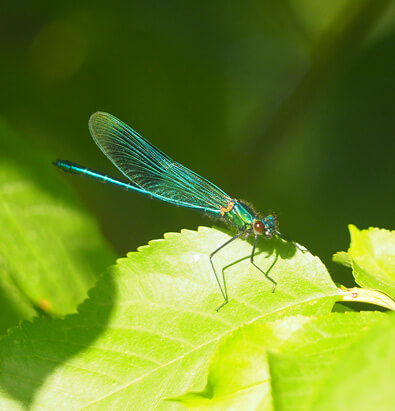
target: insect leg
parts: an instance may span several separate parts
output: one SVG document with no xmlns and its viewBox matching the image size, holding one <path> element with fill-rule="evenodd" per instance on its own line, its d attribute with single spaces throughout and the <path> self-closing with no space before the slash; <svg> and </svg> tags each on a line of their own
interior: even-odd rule
<svg viewBox="0 0 395 411">
<path fill-rule="evenodd" d="M 258 235 L 255 235 L 253 247 L 250 259 L 250 261 L 258 270 L 264 274 L 267 279 L 271 281 L 273 285 L 272 288 L 272 292 L 274 292 L 277 285 L 277 282 L 269 276 L 269 274 L 264 271 L 258 266 L 254 263 L 254 256 L 256 248 L 258 237 Z"/>
<path fill-rule="evenodd" d="M 229 244 L 235 240 L 239 238 L 244 234 L 245 234 L 245 231 L 241 231 L 233 237 L 221 245 L 215 250 L 211 253 L 209 257 L 212 268 L 219 287 L 224 299 L 224 301 L 220 306 L 216 308 L 216 312 L 217 311 L 221 308 L 228 303 L 228 297 L 226 284 L 224 271 L 222 269 L 222 275 L 224 287 L 222 288 L 221 284 L 213 263 L 212 259 L 215 254 Z"/>
</svg>

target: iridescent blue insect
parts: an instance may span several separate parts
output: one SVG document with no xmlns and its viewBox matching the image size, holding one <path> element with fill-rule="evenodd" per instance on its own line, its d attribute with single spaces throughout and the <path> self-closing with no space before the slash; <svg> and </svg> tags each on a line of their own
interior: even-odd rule
<svg viewBox="0 0 395 411">
<path fill-rule="evenodd" d="M 207 180 L 180 164 L 174 161 L 142 137 L 130 127 L 112 115 L 102 112 L 96 112 L 90 117 L 89 124 L 90 132 L 95 142 L 112 163 L 129 179 L 127 183 L 65 160 L 58 160 L 53 163 L 64 171 L 91 177 L 104 183 L 108 183 L 124 189 L 138 192 L 176 205 L 194 209 L 214 217 L 220 218 L 238 230 L 237 234 L 213 251 L 209 257 L 212 268 L 224 300 L 217 311 L 229 301 L 224 273 L 222 269 L 223 287 L 213 264 L 213 257 L 220 250 L 238 238 L 253 235 L 254 239 L 250 261 L 272 284 L 272 293 L 276 286 L 276 281 L 254 263 L 254 258 L 258 237 L 262 235 L 269 239 L 276 235 L 286 240 L 278 230 L 278 224 L 276 216 L 272 214 L 261 218 L 246 204 L 235 198 L 230 197 L 219 188 Z"/>
</svg>

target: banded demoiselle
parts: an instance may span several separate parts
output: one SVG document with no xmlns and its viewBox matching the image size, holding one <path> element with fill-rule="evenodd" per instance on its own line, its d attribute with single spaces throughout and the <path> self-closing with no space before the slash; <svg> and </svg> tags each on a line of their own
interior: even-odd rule
<svg viewBox="0 0 395 411">
<path fill-rule="evenodd" d="M 241 237 L 255 236 L 249 261 L 272 283 L 272 293 L 278 283 L 266 272 L 254 263 L 254 258 L 258 237 L 262 235 L 269 239 L 274 236 L 278 236 L 289 242 L 279 231 L 277 218 L 273 213 L 262 218 L 249 206 L 245 203 L 228 195 L 214 184 L 173 160 L 145 139 L 130 127 L 112 115 L 102 112 L 96 112 L 90 117 L 89 128 L 94 141 L 111 162 L 130 180 L 126 182 L 111 177 L 66 160 L 58 160 L 54 162 L 56 166 L 67 172 L 88 176 L 104 183 L 108 183 L 126 190 L 135 191 L 172 204 L 197 210 L 213 217 L 219 218 L 238 230 L 238 233 L 214 250 L 209 256 L 212 269 L 224 300 L 217 311 L 228 302 L 228 296 L 224 272 L 222 269 L 223 287 L 218 276 L 212 259 L 216 253 L 235 240 Z M 292 242 L 295 246 L 299 247 L 296 243 Z"/>
</svg>

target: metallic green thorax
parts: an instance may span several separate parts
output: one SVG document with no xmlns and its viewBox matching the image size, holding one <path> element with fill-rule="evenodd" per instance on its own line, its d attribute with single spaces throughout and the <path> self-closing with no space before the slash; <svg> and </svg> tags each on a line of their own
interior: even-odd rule
<svg viewBox="0 0 395 411">
<path fill-rule="evenodd" d="M 237 227 L 241 231 L 247 230 L 251 228 L 255 219 L 257 218 L 254 212 L 246 205 L 237 200 L 232 209 L 224 214 L 225 220 L 230 224 Z"/>
</svg>

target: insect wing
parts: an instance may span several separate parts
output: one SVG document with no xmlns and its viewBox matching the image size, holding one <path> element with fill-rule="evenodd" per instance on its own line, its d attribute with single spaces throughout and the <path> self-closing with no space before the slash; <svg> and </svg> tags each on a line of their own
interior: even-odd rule
<svg viewBox="0 0 395 411">
<path fill-rule="evenodd" d="M 175 161 L 151 144 L 126 124 L 110 114 L 98 112 L 92 115 L 89 121 L 89 126 L 93 139 L 103 152 L 122 173 L 136 185 L 149 192 L 156 198 L 185 207 L 193 208 L 213 214 L 218 215 L 222 207 L 227 207 L 230 197 L 212 183 Z"/>
</svg>

